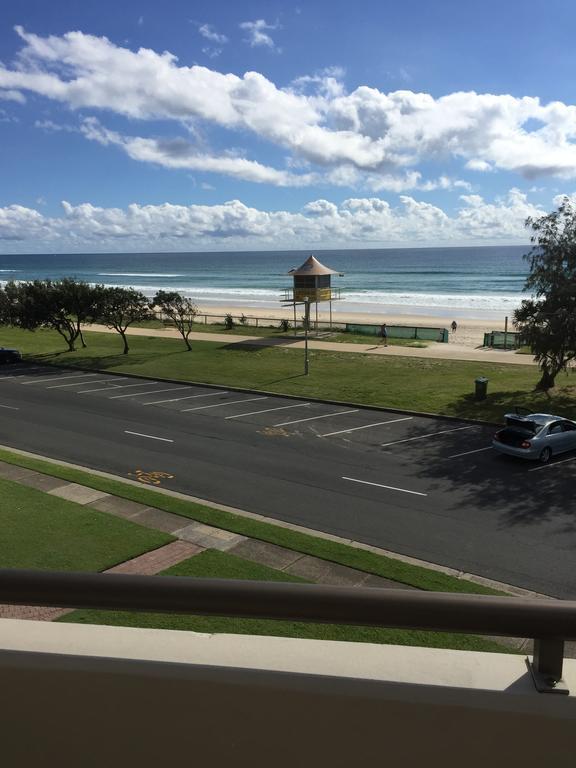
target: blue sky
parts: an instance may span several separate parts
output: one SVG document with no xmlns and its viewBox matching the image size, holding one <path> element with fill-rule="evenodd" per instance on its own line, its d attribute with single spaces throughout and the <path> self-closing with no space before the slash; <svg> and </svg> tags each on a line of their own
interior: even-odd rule
<svg viewBox="0 0 576 768">
<path fill-rule="evenodd" d="M 4 2 L 0 37 L 0 252 L 103 250 L 190 250 L 302 247 L 350 247 L 527 242 L 524 219 L 554 208 L 560 196 L 574 194 L 576 171 L 575 3 L 562 0 L 394 2 L 223 2 L 53 2 Z"/>
</svg>

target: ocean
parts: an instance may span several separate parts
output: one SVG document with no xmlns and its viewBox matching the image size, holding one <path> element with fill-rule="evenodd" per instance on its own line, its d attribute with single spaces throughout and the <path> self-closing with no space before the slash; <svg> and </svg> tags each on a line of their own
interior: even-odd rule
<svg viewBox="0 0 576 768">
<path fill-rule="evenodd" d="M 323 263 L 344 275 L 333 277 L 332 284 L 342 289 L 344 301 L 334 302 L 334 312 L 387 312 L 441 316 L 492 318 L 510 315 L 524 297 L 523 289 L 528 263 L 522 258 L 530 246 L 493 246 L 487 247 L 253 252 L 70 254 L 66 255 L 0 255 L 0 281 L 71 277 L 93 283 L 134 287 L 151 297 L 158 289 L 175 290 L 193 298 L 200 307 L 221 305 L 266 308 L 279 308 L 280 294 L 293 283 L 287 271 L 298 266 L 312 253 Z"/>
</svg>

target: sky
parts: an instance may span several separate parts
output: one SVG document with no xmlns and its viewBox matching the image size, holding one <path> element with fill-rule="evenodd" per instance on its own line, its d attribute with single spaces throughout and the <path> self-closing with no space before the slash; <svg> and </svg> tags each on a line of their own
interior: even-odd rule
<svg viewBox="0 0 576 768">
<path fill-rule="evenodd" d="M 524 222 L 555 208 L 565 195 L 576 198 L 576 4 L 571 0 L 409 0 L 403 3 L 381 0 L 250 1 L 111 0 L 3 0 L 0 9 L 0 253 L 252 250 L 525 244 L 530 238 Z"/>
</svg>

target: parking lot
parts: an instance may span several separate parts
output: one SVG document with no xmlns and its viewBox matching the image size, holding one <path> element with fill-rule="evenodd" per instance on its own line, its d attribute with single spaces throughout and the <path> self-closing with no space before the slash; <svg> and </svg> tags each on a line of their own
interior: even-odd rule
<svg viewBox="0 0 576 768">
<path fill-rule="evenodd" d="M 495 427 L 439 418 L 291 399 L 285 397 L 49 367 L 20 365 L 0 369 L 0 442 L 128 476 L 136 470 L 163 470 L 175 476 L 168 486 L 204 498 L 294 522 L 550 594 L 576 595 L 573 554 L 576 543 L 573 496 L 576 473 L 576 454 L 565 454 L 546 466 L 500 456 L 490 446 Z"/>
</svg>

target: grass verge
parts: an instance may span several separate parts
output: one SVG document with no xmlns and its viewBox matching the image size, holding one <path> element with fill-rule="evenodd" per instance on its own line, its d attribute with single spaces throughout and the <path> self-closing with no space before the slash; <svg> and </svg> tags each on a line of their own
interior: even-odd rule
<svg viewBox="0 0 576 768">
<path fill-rule="evenodd" d="M 198 503 L 165 495 L 146 488 L 99 476 L 86 471 L 62 466 L 36 458 L 21 455 L 4 449 L 0 449 L 0 460 L 83 485 L 217 527 L 357 569 L 422 589 L 433 591 L 485 594 L 502 594 L 496 591 L 475 583 L 454 578 L 439 572 L 410 564 L 350 546 L 231 513 Z"/>
<path fill-rule="evenodd" d="M 132 612 L 121 612 L 94 610 L 79 610 L 63 617 L 58 621 L 78 623 L 180 630 L 208 633 L 246 634 L 403 645 L 447 648 L 478 651 L 513 652 L 509 648 L 484 638 L 463 634 L 353 626 L 271 620 Z M 207 550 L 164 571 L 163 575 L 203 578 L 218 578 L 269 581 L 304 582 L 302 579 L 232 555 L 212 550 Z"/>
<path fill-rule="evenodd" d="M 0 497 L 2 501 L 0 508 L 0 568 L 31 568 L 45 570 L 101 571 L 173 541 L 173 537 L 112 516 L 90 507 L 86 507 L 4 479 L 0 479 Z"/>
<path fill-rule="evenodd" d="M 505 412 L 518 405 L 537 411 L 552 412 L 569 417 L 576 407 L 576 381 L 573 374 L 559 376 L 556 387 L 549 396 L 533 391 L 539 376 L 536 366 L 443 360 L 385 355 L 368 355 L 345 352 L 310 352 L 310 375 L 303 376 L 303 352 L 284 345 L 277 347 L 262 347 L 251 343 L 202 341 L 193 343 L 193 351 L 187 352 L 181 340 L 140 336 L 129 337 L 130 354 L 122 355 L 119 334 L 85 333 L 88 347 L 72 353 L 62 351 L 62 340 L 55 332 L 45 331 L 29 332 L 0 326 L 0 345 L 19 347 L 27 358 L 58 365 L 78 366 L 86 370 L 96 370 L 244 388 L 308 398 L 316 398 L 381 407 L 387 407 L 476 419 L 500 423 Z M 476 401 L 473 395 L 475 378 L 481 375 L 488 377 L 488 397 L 483 401 Z"/>
</svg>

